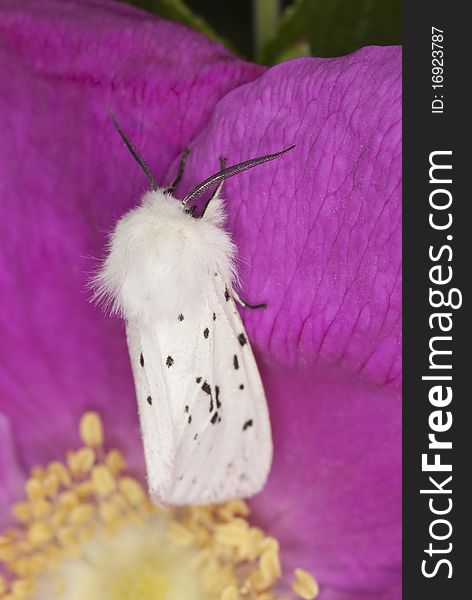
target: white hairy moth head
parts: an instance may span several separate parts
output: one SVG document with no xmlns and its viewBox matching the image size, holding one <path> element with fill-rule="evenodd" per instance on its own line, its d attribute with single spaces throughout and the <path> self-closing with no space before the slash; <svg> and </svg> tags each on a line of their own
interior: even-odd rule
<svg viewBox="0 0 472 600">
<path fill-rule="evenodd" d="M 108 255 L 96 280 L 97 295 L 111 301 L 113 311 L 130 318 L 141 318 L 152 321 L 158 314 L 161 319 L 173 318 L 177 313 L 192 314 L 197 308 L 196 299 L 209 294 L 208 288 L 215 272 L 219 273 L 229 287 L 235 276 L 234 260 L 235 248 L 228 234 L 223 228 L 225 216 L 221 200 L 217 199 L 209 204 L 206 219 L 196 219 L 186 211 L 184 206 L 169 194 L 158 190 L 145 193 L 140 205 L 121 217 L 110 239 Z"/>
<path fill-rule="evenodd" d="M 125 319 L 128 345 L 136 388 L 150 493 L 155 502 L 177 504 L 200 504 L 220 502 L 230 498 L 255 495 L 267 480 L 272 458 L 272 445 L 269 416 L 263 388 L 252 351 L 234 302 L 238 297 L 232 288 L 236 275 L 234 263 L 235 247 L 228 232 L 224 231 L 225 213 L 219 194 L 223 180 L 247 169 L 278 157 L 293 148 L 256 158 L 225 168 L 224 159 L 220 159 L 221 169 L 196 187 L 180 201 L 171 195 L 182 174 L 188 151 L 184 153 L 176 180 L 166 189 L 159 188 L 146 162 L 113 119 L 124 142 L 147 176 L 152 190 L 144 195 L 139 206 L 130 211 L 119 220 L 109 240 L 107 256 L 94 281 L 95 297 L 109 303 Z M 215 186 L 215 191 L 198 217 L 189 202 Z"/>
</svg>

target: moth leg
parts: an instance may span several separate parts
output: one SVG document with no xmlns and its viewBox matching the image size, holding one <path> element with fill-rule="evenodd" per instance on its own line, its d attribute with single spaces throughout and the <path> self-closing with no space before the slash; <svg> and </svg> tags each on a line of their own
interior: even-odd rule
<svg viewBox="0 0 472 600">
<path fill-rule="evenodd" d="M 187 159 L 190 152 L 189 148 L 185 148 L 182 153 L 177 174 L 175 178 L 171 183 L 169 187 L 165 188 L 164 192 L 169 193 L 173 193 L 178 184 L 182 178 L 184 172 Z"/>
<path fill-rule="evenodd" d="M 232 289 L 232 295 L 235 301 L 239 303 L 243 307 L 255 310 L 256 309 L 267 308 L 267 304 L 266 303 L 262 303 L 254 305 L 250 304 L 246 301 L 242 299 L 234 289 Z"/>
<path fill-rule="evenodd" d="M 200 218 L 204 218 L 203 217 L 207 209 L 209 204 L 214 198 L 219 197 L 219 195 L 223 186 L 224 180 L 222 180 L 207 201 L 202 211 Z M 221 156 L 219 160 L 220 162 L 220 170 L 224 170 L 226 163 L 226 158 Z"/>
</svg>

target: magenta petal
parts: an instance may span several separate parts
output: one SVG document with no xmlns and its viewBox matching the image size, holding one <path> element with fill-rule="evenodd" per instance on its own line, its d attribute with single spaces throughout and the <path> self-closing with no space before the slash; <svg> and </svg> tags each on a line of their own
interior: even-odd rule
<svg viewBox="0 0 472 600">
<path fill-rule="evenodd" d="M 401 564 L 401 470 L 399 446 L 401 423 L 398 392 L 391 388 L 370 382 L 336 366 L 319 364 L 313 368 L 294 369 L 277 362 L 263 361 L 262 374 L 270 400 L 275 442 L 275 461 L 269 482 L 262 494 L 252 502 L 256 519 L 283 541 L 283 562 L 289 567 L 301 566 L 313 571 L 322 584 L 341 590 L 359 589 L 380 592 L 398 580 Z"/>
<path fill-rule="evenodd" d="M 364 590 L 354 591 L 342 591 L 338 589 L 327 587 L 323 587 L 318 600 L 401 600 L 402 594 L 401 582 L 380 592 L 378 591 L 368 591 Z"/>
<path fill-rule="evenodd" d="M 215 157 L 224 154 L 231 162 L 296 144 L 296 149 L 286 156 L 228 181 L 225 188 L 230 214 L 230 226 L 238 245 L 244 294 L 255 301 L 267 301 L 270 307 L 264 314 L 245 312 L 245 319 L 252 341 L 289 364 L 310 364 L 321 357 L 381 384 L 401 384 L 400 322 L 401 214 L 401 54 L 399 48 L 370 47 L 338 59 L 302 59 L 286 62 L 265 72 L 257 80 L 228 94 L 218 105 L 212 120 L 198 138 L 182 187 L 187 188 L 215 169 Z"/>
</svg>

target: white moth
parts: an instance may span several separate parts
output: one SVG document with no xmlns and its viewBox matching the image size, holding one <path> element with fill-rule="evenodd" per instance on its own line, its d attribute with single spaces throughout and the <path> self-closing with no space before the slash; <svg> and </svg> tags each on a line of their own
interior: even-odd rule
<svg viewBox="0 0 472 600">
<path fill-rule="evenodd" d="M 145 162 L 113 118 L 120 135 L 148 177 L 153 191 L 144 195 L 140 205 L 130 211 L 119 220 L 110 238 L 108 255 L 94 281 L 97 298 L 110 302 L 113 310 L 125 319 L 128 346 L 135 383 L 150 494 L 154 502 L 175 505 L 216 503 L 237 497 L 249 497 L 259 492 L 267 480 L 272 458 L 272 442 L 268 408 L 259 372 L 234 300 L 241 301 L 232 287 L 237 277 L 234 263 L 235 247 L 224 227 L 226 213 L 220 195 L 223 179 L 277 157 L 292 148 L 224 168 L 198 186 L 180 202 L 171 195 L 182 175 L 188 151 L 183 154 L 178 176 L 169 189 L 159 189 Z M 197 219 L 187 203 L 215 185 L 216 190 Z"/>
</svg>

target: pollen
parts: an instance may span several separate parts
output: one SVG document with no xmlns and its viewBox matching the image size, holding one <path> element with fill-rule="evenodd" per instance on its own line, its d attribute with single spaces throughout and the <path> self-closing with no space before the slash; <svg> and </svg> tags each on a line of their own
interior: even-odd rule
<svg viewBox="0 0 472 600">
<path fill-rule="evenodd" d="M 0 534 L 0 597 L 4 600 L 80 600 L 87 597 L 105 600 L 277 600 L 314 599 L 318 594 L 318 584 L 309 572 L 297 568 L 291 590 L 286 587 L 281 564 L 280 547 L 278 541 L 250 523 L 250 508 L 244 500 L 233 500 L 220 505 L 162 508 L 152 505 L 140 481 L 128 473 L 125 458 L 120 450 L 104 448 L 104 428 L 98 412 L 88 412 L 80 419 L 79 432 L 83 447 L 69 451 L 64 462 L 58 460 L 33 467 L 24 487 L 24 498 L 12 506 L 12 515 L 17 524 Z"/>
<path fill-rule="evenodd" d="M 319 592 L 319 588 L 317 583 L 311 574 L 306 571 L 302 569 L 295 569 L 295 580 L 292 586 L 292 590 L 301 598 L 305 600 L 313 600 L 318 596 Z"/>
<path fill-rule="evenodd" d="M 100 416 L 95 412 L 88 412 L 82 417 L 80 424 L 79 431 L 81 439 L 85 445 L 93 447 L 98 446 L 102 446 L 103 442 L 103 428 Z"/>
</svg>

